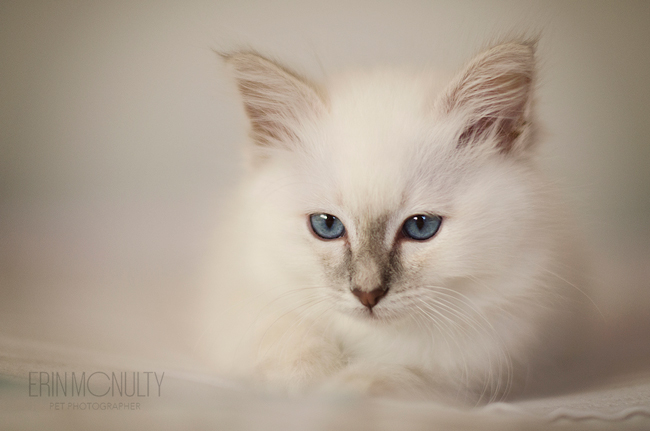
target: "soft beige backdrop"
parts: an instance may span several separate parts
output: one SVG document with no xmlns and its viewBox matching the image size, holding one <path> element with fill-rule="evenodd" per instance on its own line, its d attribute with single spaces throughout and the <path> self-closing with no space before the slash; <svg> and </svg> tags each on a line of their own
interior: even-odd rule
<svg viewBox="0 0 650 431">
<path fill-rule="evenodd" d="M 649 303 L 648 283 L 621 288 L 615 280 L 632 272 L 640 279 L 650 280 L 650 39 L 650 3 L 621 1 L 541 2 L 519 1 L 197 1 L 169 2 L 1 1 L 0 6 L 0 335 L 130 354 L 154 354 L 161 349 L 183 357 L 184 316 L 191 314 L 191 291 L 212 227 L 218 222 L 222 199 L 237 181 L 241 160 L 238 149 L 245 139 L 245 120 L 226 72 L 212 49 L 225 50 L 250 46 L 318 79 L 346 68 L 402 64 L 456 69 L 491 40 L 507 34 L 540 34 L 539 116 L 547 129 L 542 153 L 545 167 L 561 183 L 595 249 L 606 252 L 603 261 L 619 265 L 609 272 L 613 288 L 598 299 L 615 311 L 632 305 L 644 311 Z"/>
</svg>

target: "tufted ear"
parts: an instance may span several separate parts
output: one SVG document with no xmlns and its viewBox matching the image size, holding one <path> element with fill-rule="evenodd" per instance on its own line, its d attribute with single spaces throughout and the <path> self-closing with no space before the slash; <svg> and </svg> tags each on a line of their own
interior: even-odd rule
<svg viewBox="0 0 650 431">
<path fill-rule="evenodd" d="M 489 145 L 503 153 L 521 152 L 527 148 L 532 140 L 531 104 L 535 64 L 533 44 L 507 43 L 495 47 L 481 54 L 472 60 L 462 73 L 460 73 L 443 94 L 439 107 L 443 114 L 456 116 L 461 119 L 462 128 L 458 131 L 457 146 L 462 147 L 478 145 Z"/>
<path fill-rule="evenodd" d="M 251 51 L 244 51 L 222 55 L 223 59 L 232 67 L 245 108 L 251 123 L 252 138 L 257 145 L 264 147 L 275 147 L 290 148 L 298 140 L 295 131 L 300 121 L 311 116 L 319 116 L 326 108 L 324 98 L 315 85 L 280 65 Z"/>
</svg>

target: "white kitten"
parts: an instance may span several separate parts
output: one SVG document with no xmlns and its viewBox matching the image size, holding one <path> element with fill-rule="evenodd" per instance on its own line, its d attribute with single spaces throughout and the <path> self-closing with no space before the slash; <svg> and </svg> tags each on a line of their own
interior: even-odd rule
<svg viewBox="0 0 650 431">
<path fill-rule="evenodd" d="M 385 72 L 343 77 L 322 89 L 279 65 L 250 51 L 224 56 L 233 69 L 251 126 L 250 170 L 218 239 L 219 247 L 207 279 L 199 345 L 220 372 L 292 391 L 319 388 L 359 391 L 371 394 L 441 398 L 474 403 L 503 397 L 516 382 L 522 382 L 538 357 L 551 357 L 549 345 L 580 293 L 572 240 L 547 181 L 535 166 L 536 125 L 531 111 L 535 71 L 534 48 L 527 43 L 505 43 L 478 55 L 452 82 L 441 82 L 432 75 L 407 76 Z"/>
</svg>

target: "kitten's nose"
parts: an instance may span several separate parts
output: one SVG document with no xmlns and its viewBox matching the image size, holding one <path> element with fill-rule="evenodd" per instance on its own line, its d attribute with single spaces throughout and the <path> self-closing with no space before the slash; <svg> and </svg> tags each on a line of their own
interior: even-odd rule
<svg viewBox="0 0 650 431">
<path fill-rule="evenodd" d="M 382 297 L 386 295 L 387 291 L 381 288 L 377 288 L 369 292 L 362 291 L 358 289 L 353 289 L 352 292 L 359 300 L 362 304 L 370 309 L 376 305 Z"/>
</svg>

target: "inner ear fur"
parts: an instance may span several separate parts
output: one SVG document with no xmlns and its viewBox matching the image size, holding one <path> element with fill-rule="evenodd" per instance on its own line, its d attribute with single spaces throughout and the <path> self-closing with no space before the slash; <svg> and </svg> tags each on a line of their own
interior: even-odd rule
<svg viewBox="0 0 650 431">
<path fill-rule="evenodd" d="M 463 126 L 458 135 L 457 147 L 491 144 L 502 153 L 511 153 L 527 147 L 530 140 L 531 118 L 531 103 L 535 69 L 534 45 L 530 43 L 506 43 L 494 47 L 475 57 L 450 85 L 444 94 L 439 105 L 445 115 L 456 115 L 464 119 Z"/>
<path fill-rule="evenodd" d="M 323 93 L 316 85 L 285 67 L 253 51 L 240 51 L 229 54 L 221 54 L 225 61 L 232 69 L 244 104 L 245 110 L 251 124 L 251 132 L 254 143 L 263 147 L 289 147 L 297 141 L 295 128 L 305 117 L 321 115 L 326 108 L 326 100 Z"/>
</svg>

